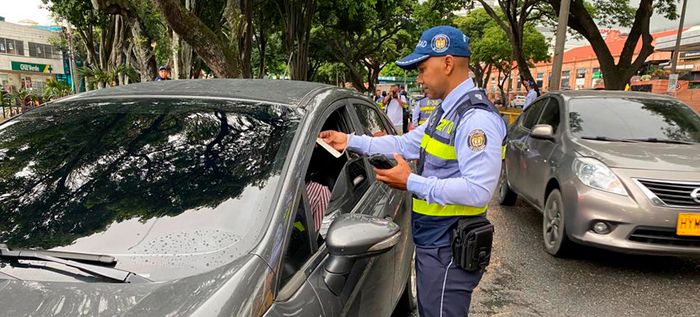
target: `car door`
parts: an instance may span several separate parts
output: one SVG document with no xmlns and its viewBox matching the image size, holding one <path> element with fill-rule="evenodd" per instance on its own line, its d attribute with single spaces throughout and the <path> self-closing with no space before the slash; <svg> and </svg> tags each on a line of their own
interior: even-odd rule
<svg viewBox="0 0 700 317">
<path fill-rule="evenodd" d="M 386 275 L 394 274 L 393 302 L 397 301 L 401 294 L 403 285 L 406 283 L 410 270 L 414 247 L 411 232 L 411 195 L 406 191 L 394 189 L 383 183 L 374 181 L 373 184 L 382 190 L 376 193 L 386 193 L 378 198 L 378 205 L 384 209 L 379 211 L 382 217 L 391 219 L 401 227 L 403 234 L 400 241 L 395 248 L 395 261 L 393 269 L 385 273 Z M 354 112 L 357 123 L 365 134 L 370 136 L 388 134 L 394 134 L 393 128 L 389 123 L 388 118 L 381 114 L 376 107 L 360 100 L 351 100 L 352 108 Z M 376 175 L 372 172 L 373 180 Z"/>
<path fill-rule="evenodd" d="M 546 97 L 537 100 L 521 114 L 510 130 L 507 143 L 507 152 L 505 165 L 509 184 L 517 193 L 526 198 L 530 197 L 529 189 L 531 182 L 527 179 L 528 159 L 530 155 L 530 151 L 528 141 L 530 130 L 536 123 L 547 101 Z"/>
<path fill-rule="evenodd" d="M 307 257 L 303 264 L 297 264 L 300 260 L 287 260 L 292 258 L 285 255 L 281 268 L 291 267 L 292 274 L 280 274 L 283 280 L 279 282 L 277 296 L 267 316 L 301 315 L 352 316 L 387 316 L 391 314 L 392 304 L 393 275 L 388 273 L 393 270 L 395 248 L 388 252 L 374 257 L 356 259 L 347 275 L 343 288 L 339 291 L 332 291 L 324 279 L 325 268 L 330 259 L 323 239 L 313 239 L 317 235 L 313 232 L 310 241 L 313 254 Z M 338 213 L 364 213 L 383 217 L 385 210 L 381 200 L 387 193 L 372 181 L 373 175 L 365 158 L 346 152 L 347 160 L 339 174 L 332 191 L 326 214 Z M 319 116 L 312 128 L 313 132 L 308 134 L 314 139 L 306 141 L 312 148 L 315 137 L 324 125 L 324 121 L 333 113 L 342 112 L 342 119 L 348 124 L 351 131 L 357 133 L 357 127 L 346 108 L 347 100 L 342 100 L 335 103 Z M 299 249 L 288 242 L 287 252 Z M 320 303 L 322 314 L 318 313 L 316 303 Z M 299 242 L 299 238 L 293 239 L 290 234 L 290 240 Z M 307 216 L 307 227 L 313 226 L 308 220 Z"/>
<path fill-rule="evenodd" d="M 527 168 L 524 176 L 531 184 L 530 188 L 531 200 L 538 206 L 543 207 L 546 198 L 545 193 L 546 185 L 550 178 L 552 173 L 552 169 L 558 162 L 552 161 L 552 156 L 555 151 L 560 145 L 556 140 L 559 133 L 560 122 L 562 122 L 561 114 L 563 113 L 561 105 L 557 99 L 553 98 L 546 98 L 549 99 L 541 114 L 537 124 L 548 124 L 552 126 L 555 140 L 546 140 L 534 138 L 530 136 L 526 140 L 529 151 L 527 157 Z"/>
</svg>

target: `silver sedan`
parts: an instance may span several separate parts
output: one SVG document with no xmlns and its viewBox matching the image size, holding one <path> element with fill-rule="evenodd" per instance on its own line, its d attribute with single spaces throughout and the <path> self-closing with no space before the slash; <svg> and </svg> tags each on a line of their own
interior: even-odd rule
<svg viewBox="0 0 700 317">
<path fill-rule="evenodd" d="M 700 116 L 686 105 L 670 97 L 643 93 L 588 91 L 568 91 L 547 94 L 537 99 L 518 119 L 509 130 L 504 168 L 499 190 L 499 199 L 502 205 L 513 205 L 518 196 L 543 212 L 543 238 L 545 250 L 552 255 L 560 256 L 571 250 L 571 242 L 629 253 L 683 255 L 700 255 Z"/>
</svg>

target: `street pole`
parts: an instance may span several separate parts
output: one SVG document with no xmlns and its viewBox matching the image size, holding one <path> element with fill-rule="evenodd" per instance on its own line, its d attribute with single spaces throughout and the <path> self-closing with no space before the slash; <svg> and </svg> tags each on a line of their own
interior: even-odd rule
<svg viewBox="0 0 700 317">
<path fill-rule="evenodd" d="M 71 79 L 73 92 L 77 94 L 79 89 L 76 71 L 74 46 L 72 32 L 70 26 L 66 26 L 69 47 L 68 51 L 69 57 L 69 68 L 71 75 Z"/>
<path fill-rule="evenodd" d="M 570 0 L 561 0 L 559 16 L 559 20 L 557 28 L 556 39 L 551 79 L 549 83 L 549 91 L 556 91 L 560 89 L 561 79 L 561 75 L 563 64 L 564 45 L 566 40 L 566 36 L 570 4 Z"/>
<path fill-rule="evenodd" d="M 678 61 L 680 52 L 679 51 L 682 35 L 683 30 L 687 4 L 687 0 L 683 0 L 682 12 L 680 18 L 680 19 L 675 46 L 672 56 L 671 67 L 671 74 L 676 74 L 677 62 Z"/>
</svg>

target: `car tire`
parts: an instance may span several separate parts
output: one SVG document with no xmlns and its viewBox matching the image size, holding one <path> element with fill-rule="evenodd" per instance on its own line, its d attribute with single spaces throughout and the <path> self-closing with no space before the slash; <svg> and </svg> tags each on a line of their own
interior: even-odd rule
<svg viewBox="0 0 700 317">
<path fill-rule="evenodd" d="M 548 194 L 543 211 L 543 223 L 542 227 L 543 235 L 543 241 L 546 252 L 555 257 L 565 257 L 572 248 L 572 243 L 567 235 L 565 223 L 566 219 L 565 216 L 563 200 L 561 193 L 558 189 L 554 189 Z"/>
<path fill-rule="evenodd" d="M 517 199 L 517 195 L 509 186 L 507 180 L 506 170 L 504 165 L 501 171 L 501 176 L 499 180 L 498 193 L 498 197 L 500 205 L 507 206 L 513 206 Z"/>
<path fill-rule="evenodd" d="M 417 316 L 417 299 L 416 295 L 415 274 L 415 252 L 411 262 L 408 277 L 406 283 L 405 288 L 393 312 L 392 316 Z"/>
</svg>

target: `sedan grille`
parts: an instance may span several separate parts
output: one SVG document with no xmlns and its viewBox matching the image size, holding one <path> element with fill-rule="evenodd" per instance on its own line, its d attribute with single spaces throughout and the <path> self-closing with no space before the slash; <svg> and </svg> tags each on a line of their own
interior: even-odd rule
<svg viewBox="0 0 700 317">
<path fill-rule="evenodd" d="M 697 189 L 700 188 L 700 183 L 675 182 L 643 180 L 638 180 L 638 182 L 648 189 L 653 194 L 660 199 L 663 204 L 670 206 L 700 208 L 700 202 L 698 202 Z"/>
<path fill-rule="evenodd" d="M 639 227 L 629 236 L 629 240 L 638 242 L 662 245 L 666 245 L 688 247 L 700 247 L 700 237 L 677 236 L 674 229 L 661 228 L 645 227 Z"/>
</svg>

